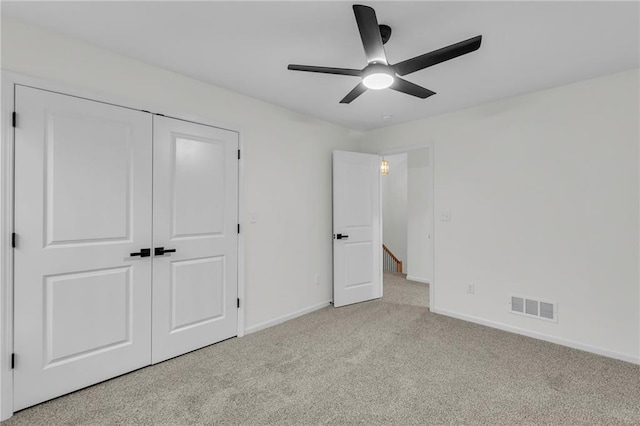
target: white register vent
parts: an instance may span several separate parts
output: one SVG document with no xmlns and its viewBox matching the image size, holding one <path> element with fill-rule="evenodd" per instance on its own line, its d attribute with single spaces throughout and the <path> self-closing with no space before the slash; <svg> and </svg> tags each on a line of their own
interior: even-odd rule
<svg viewBox="0 0 640 426">
<path fill-rule="evenodd" d="M 557 322 L 557 302 L 553 302 L 524 296 L 515 295 L 511 295 L 509 303 L 509 311 L 512 313 L 525 316 L 544 320 L 553 322 Z"/>
</svg>

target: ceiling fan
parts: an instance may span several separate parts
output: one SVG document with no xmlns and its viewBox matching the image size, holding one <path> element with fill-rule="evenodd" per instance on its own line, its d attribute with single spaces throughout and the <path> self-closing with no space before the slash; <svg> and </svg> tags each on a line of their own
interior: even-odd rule
<svg viewBox="0 0 640 426">
<path fill-rule="evenodd" d="M 362 5 L 352 5 L 367 59 L 368 65 L 361 70 L 353 69 L 313 66 L 291 64 L 287 66 L 289 70 L 342 75 L 359 77 L 363 80 L 339 102 L 349 104 L 368 89 L 376 90 L 388 88 L 424 99 L 435 94 L 435 92 L 405 80 L 400 77 L 477 50 L 480 46 L 482 37 L 481 35 L 445 47 L 392 65 L 388 63 L 383 45 L 390 39 L 391 29 L 388 25 L 379 25 L 373 8 Z"/>
</svg>

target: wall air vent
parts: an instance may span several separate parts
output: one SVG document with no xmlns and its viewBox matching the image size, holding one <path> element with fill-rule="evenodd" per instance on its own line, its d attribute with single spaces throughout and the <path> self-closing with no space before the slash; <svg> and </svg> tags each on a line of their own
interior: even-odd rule
<svg viewBox="0 0 640 426">
<path fill-rule="evenodd" d="M 511 310 L 518 313 L 524 313 L 524 299 L 519 297 L 513 297 L 512 295 L 511 300 Z"/>
<path fill-rule="evenodd" d="M 532 318 L 542 319 L 546 321 L 557 322 L 557 303 L 523 296 L 513 295 L 510 297 L 509 310 L 512 313 Z"/>
</svg>

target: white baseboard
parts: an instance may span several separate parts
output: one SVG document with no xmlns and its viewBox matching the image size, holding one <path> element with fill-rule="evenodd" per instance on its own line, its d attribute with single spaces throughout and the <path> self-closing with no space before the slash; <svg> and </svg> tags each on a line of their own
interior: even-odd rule
<svg viewBox="0 0 640 426">
<path fill-rule="evenodd" d="M 430 280 L 423 278 L 412 276 L 407 275 L 406 278 L 408 280 L 426 284 L 430 284 Z"/>
<path fill-rule="evenodd" d="M 262 323 L 245 328 L 245 335 L 252 333 L 271 327 L 312 312 L 323 308 L 329 306 L 331 301 L 327 301 L 296 311 L 290 313 L 274 319 L 266 321 Z"/>
<path fill-rule="evenodd" d="M 526 336 L 588 352 L 636 364 L 640 364 L 640 356 L 616 352 L 594 346 L 557 337 L 512 326 L 506 324 L 455 312 L 431 307 L 431 312 L 482 325 Z"/>
</svg>

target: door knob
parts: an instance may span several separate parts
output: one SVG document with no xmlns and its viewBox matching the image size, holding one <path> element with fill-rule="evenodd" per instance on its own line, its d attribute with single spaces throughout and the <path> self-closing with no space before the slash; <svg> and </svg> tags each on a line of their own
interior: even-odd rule
<svg viewBox="0 0 640 426">
<path fill-rule="evenodd" d="M 143 248 L 138 252 L 130 253 L 130 256 L 134 257 L 135 256 L 146 257 L 150 257 L 151 255 L 151 249 L 149 248 Z"/>
<path fill-rule="evenodd" d="M 176 249 L 166 249 L 163 247 L 156 247 L 154 250 L 154 255 L 156 256 L 160 256 L 165 254 L 166 253 L 171 253 L 176 252 Z"/>
<path fill-rule="evenodd" d="M 337 234 L 336 238 L 339 240 L 342 239 L 348 239 L 349 236 L 347 235 L 341 234 Z"/>
</svg>

